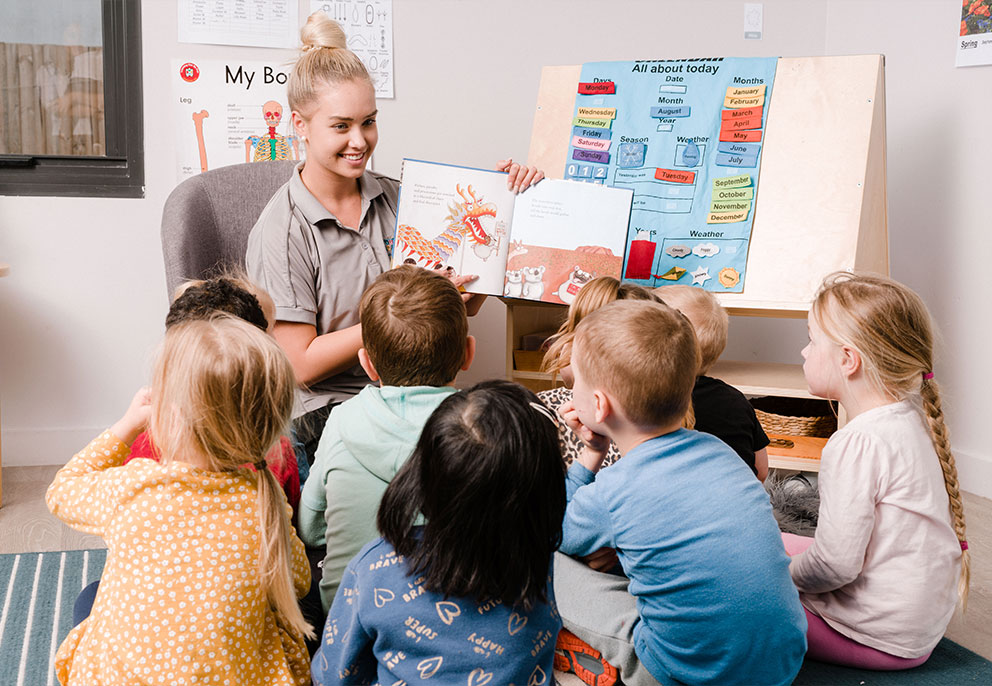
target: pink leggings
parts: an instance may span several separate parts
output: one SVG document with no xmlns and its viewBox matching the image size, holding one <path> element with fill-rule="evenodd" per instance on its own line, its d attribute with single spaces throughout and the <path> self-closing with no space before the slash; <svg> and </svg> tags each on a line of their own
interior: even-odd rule
<svg viewBox="0 0 992 686">
<path fill-rule="evenodd" d="M 807 640 L 808 644 L 807 657 L 818 661 L 850 667 L 884 671 L 904 670 L 919 666 L 929 658 L 930 653 L 917 658 L 901 658 L 861 644 L 841 634 L 827 624 L 823 619 L 804 608 L 808 624 Z M 788 555 L 793 556 L 805 550 L 813 542 L 812 538 L 783 533 L 782 538 Z"/>
</svg>

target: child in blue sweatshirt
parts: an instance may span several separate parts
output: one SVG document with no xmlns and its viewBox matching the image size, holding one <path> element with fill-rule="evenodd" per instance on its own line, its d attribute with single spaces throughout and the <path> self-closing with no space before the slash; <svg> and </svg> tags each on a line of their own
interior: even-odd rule
<svg viewBox="0 0 992 686">
<path fill-rule="evenodd" d="M 386 489 L 376 520 L 383 536 L 367 545 L 348 566 L 326 622 L 321 645 L 310 667 L 315 685 L 419 683 L 489 685 L 553 684 L 553 649 L 561 624 L 555 605 L 550 570 L 552 556 L 561 539 L 561 527 L 565 506 L 565 488 L 556 428 L 551 415 L 532 392 L 506 381 L 488 381 L 446 398 L 426 423 L 414 453 Z"/>
<path fill-rule="evenodd" d="M 584 318 L 576 330 L 571 360 L 574 377 L 573 399 L 559 410 L 585 445 L 567 475 L 568 506 L 563 527 L 562 554 L 556 556 L 555 589 L 564 626 L 603 655 L 629 686 L 655 683 L 789 685 L 800 668 L 806 648 L 806 619 L 789 575 L 789 563 L 766 493 L 748 467 L 727 444 L 710 435 L 681 428 L 698 367 L 698 352 L 691 324 L 679 312 L 656 302 L 617 301 Z M 584 557 L 594 566 L 609 558 L 602 549 L 615 549 L 624 576 L 599 572 L 565 555 Z M 624 457 L 606 470 L 598 472 L 612 439 Z"/>
<path fill-rule="evenodd" d="M 333 600 L 347 563 L 376 535 L 375 516 L 383 492 L 412 452 L 425 422 L 438 405 L 456 390 L 451 386 L 459 370 L 468 369 L 474 356 L 475 340 L 469 335 L 465 306 L 457 288 L 441 274 L 406 264 L 379 276 L 363 295 L 360 306 L 363 348 L 359 350 L 359 361 L 372 381 L 381 381 L 381 387 L 371 385 L 332 410 L 319 441 L 314 463 L 302 492 L 299 514 L 300 537 L 311 548 L 326 546 L 320 585 L 321 600 L 325 613 Z"/>
</svg>

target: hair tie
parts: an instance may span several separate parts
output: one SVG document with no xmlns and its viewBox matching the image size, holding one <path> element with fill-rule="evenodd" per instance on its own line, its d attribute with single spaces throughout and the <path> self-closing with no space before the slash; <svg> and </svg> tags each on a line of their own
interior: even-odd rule
<svg viewBox="0 0 992 686">
<path fill-rule="evenodd" d="M 532 408 L 552 422 L 557 428 L 559 425 L 558 421 L 551 412 L 545 405 L 531 401 L 529 404 Z"/>
<path fill-rule="evenodd" d="M 931 370 L 931 372 L 927 372 L 923 374 L 923 380 L 929 380 L 934 378 L 934 374 Z"/>
<path fill-rule="evenodd" d="M 262 471 L 266 469 L 267 463 L 265 459 L 263 459 L 253 464 L 256 471 Z"/>
<path fill-rule="evenodd" d="M 961 542 L 960 540 L 960 545 L 962 552 L 968 550 L 969 546 L 967 540 L 962 540 Z"/>
</svg>

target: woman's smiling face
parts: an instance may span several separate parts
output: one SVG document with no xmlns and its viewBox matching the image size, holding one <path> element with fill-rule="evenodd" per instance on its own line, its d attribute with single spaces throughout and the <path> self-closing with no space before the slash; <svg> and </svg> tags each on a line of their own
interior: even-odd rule
<svg viewBox="0 0 992 686">
<path fill-rule="evenodd" d="M 356 179 L 362 176 L 378 140 L 376 117 L 377 113 L 374 90 L 370 82 L 362 80 L 350 80 L 325 85 L 318 92 L 316 103 L 305 119 L 300 112 L 293 111 L 293 120 L 297 135 L 306 140 L 307 164 L 315 163 L 331 174 L 341 177 Z"/>
</svg>

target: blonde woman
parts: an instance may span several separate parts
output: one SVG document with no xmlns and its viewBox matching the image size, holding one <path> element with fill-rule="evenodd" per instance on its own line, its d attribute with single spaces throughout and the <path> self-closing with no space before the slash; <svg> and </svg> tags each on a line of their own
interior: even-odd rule
<svg viewBox="0 0 992 686">
<path fill-rule="evenodd" d="M 359 366 L 357 355 L 362 344 L 357 306 L 364 291 L 389 265 L 395 228 L 399 181 L 366 169 L 379 138 L 374 87 L 367 70 L 357 56 L 346 48 L 346 36 L 339 25 L 320 12 L 311 15 L 301 32 L 302 52 L 288 79 L 288 98 L 295 134 L 305 143 L 306 157 L 286 185 L 276 192 L 249 235 L 246 262 L 251 278 L 271 295 L 276 305 L 276 323 L 273 334 L 287 354 L 302 388 L 302 405 L 293 426 L 311 461 L 330 408 L 357 394 L 370 381 Z M 507 159 L 497 164 L 497 171 L 508 171 L 508 185 L 520 191 L 543 178 L 543 173 Z M 482 304 L 484 296 L 466 296 L 468 314 L 473 316 Z M 456 286 L 469 282 L 474 275 L 453 276 Z"/>
<path fill-rule="evenodd" d="M 803 351 L 804 370 L 810 393 L 840 402 L 850 422 L 831 437 L 823 451 L 819 481 L 821 503 L 815 539 L 784 535 L 787 551 L 794 556 L 789 569 L 807 613 L 809 657 L 848 666 L 885 670 L 907 669 L 924 663 L 941 638 L 958 603 L 966 605 L 970 562 L 959 483 L 933 371 L 933 337 L 930 317 L 922 300 L 906 286 L 882 277 L 839 273 L 827 277 L 813 303 L 809 317 L 809 343 Z"/>
<path fill-rule="evenodd" d="M 71 631 L 56 655 L 56 672 L 61 684 L 178 684 L 217 674 L 222 683 L 301 685 L 309 683 L 309 660 L 303 638 L 314 636 L 296 602 L 309 589 L 310 573 L 303 546 L 291 530 L 289 506 L 265 459 L 287 428 L 295 386 L 293 370 L 277 344 L 256 326 L 226 315 L 216 319 L 178 324 L 168 330 L 154 371 L 152 388 L 139 390 L 124 416 L 80 452 L 58 473 L 45 498 L 51 511 L 73 528 L 103 536 L 109 549 L 104 574 L 89 617 Z M 137 460 L 122 468 L 131 444 L 147 424 L 162 461 Z"/>
</svg>

